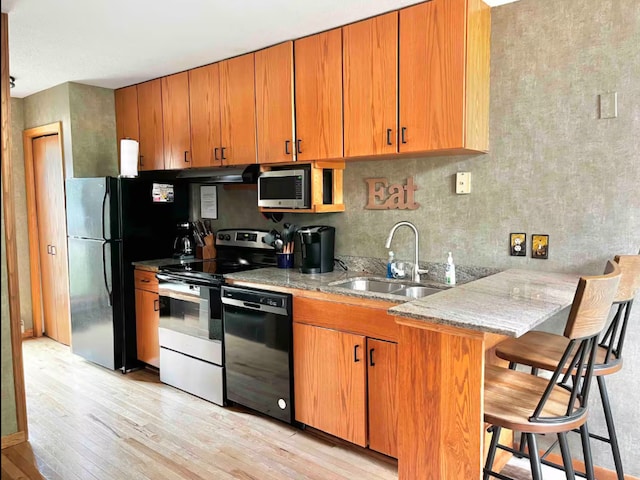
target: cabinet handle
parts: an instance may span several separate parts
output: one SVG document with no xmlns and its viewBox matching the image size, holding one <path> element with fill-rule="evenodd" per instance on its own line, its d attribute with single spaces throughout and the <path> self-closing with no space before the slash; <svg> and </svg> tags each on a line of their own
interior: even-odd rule
<svg viewBox="0 0 640 480">
<path fill-rule="evenodd" d="M 47 254 L 51 254 L 51 245 L 47 245 Z"/>
<path fill-rule="evenodd" d="M 286 140 L 285 143 L 285 153 L 286 155 L 290 155 L 291 153 L 289 149 L 289 145 L 291 142 L 290 140 Z"/>
<path fill-rule="evenodd" d="M 407 128 L 406 127 L 402 127 L 401 132 L 401 142 L 402 144 L 406 144 L 407 143 L 405 135 L 406 135 Z"/>
<path fill-rule="evenodd" d="M 216 147 L 214 149 L 214 160 L 218 161 L 219 160 L 218 155 L 218 151 L 219 149 L 220 148 Z"/>
<path fill-rule="evenodd" d="M 387 145 L 392 145 L 391 135 L 392 131 L 392 129 L 387 129 Z"/>
<path fill-rule="evenodd" d="M 143 155 L 140 155 L 139 158 L 139 163 L 140 167 L 144 166 L 143 159 Z"/>
<path fill-rule="evenodd" d="M 143 283 L 150 283 L 150 280 L 148 279 L 141 279 L 140 282 Z"/>
<path fill-rule="evenodd" d="M 299 138 L 297 141 L 297 153 L 300 154 L 302 153 L 301 146 L 301 141 Z"/>
<path fill-rule="evenodd" d="M 221 150 L 221 160 L 226 160 L 225 153 L 225 151 L 226 147 L 222 147 Z"/>
<path fill-rule="evenodd" d="M 55 246 L 51 245 L 51 253 L 52 255 L 56 255 L 57 251 Z"/>
<path fill-rule="evenodd" d="M 370 366 L 375 366 L 375 364 L 373 358 L 373 353 L 375 349 L 373 348 L 371 348 L 369 352 L 369 356 Z"/>
<path fill-rule="evenodd" d="M 184 161 L 187 163 L 190 161 L 187 159 L 188 151 L 184 151 Z"/>
<path fill-rule="evenodd" d="M 159 311 L 159 299 L 154 299 L 154 311 Z"/>
<path fill-rule="evenodd" d="M 359 349 L 360 345 L 355 345 L 354 348 L 354 362 L 356 363 L 360 361 L 360 359 L 358 357 L 358 347 Z"/>
</svg>

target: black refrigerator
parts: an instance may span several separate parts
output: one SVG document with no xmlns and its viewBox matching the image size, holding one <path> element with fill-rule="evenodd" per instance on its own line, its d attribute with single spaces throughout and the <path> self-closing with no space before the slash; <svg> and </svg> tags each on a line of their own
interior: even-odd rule
<svg viewBox="0 0 640 480">
<path fill-rule="evenodd" d="M 142 365 L 137 359 L 134 278 L 134 261 L 166 258 L 172 255 L 177 223 L 188 221 L 189 203 L 188 185 L 181 183 L 134 178 L 101 177 L 97 178 L 75 178 L 66 180 L 66 200 L 71 316 L 71 351 L 92 362 L 113 370 L 120 369 L 125 373 Z"/>
</svg>

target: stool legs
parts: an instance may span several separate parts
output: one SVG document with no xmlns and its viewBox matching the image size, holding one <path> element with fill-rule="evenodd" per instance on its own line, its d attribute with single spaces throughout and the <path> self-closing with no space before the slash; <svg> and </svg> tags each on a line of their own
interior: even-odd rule
<svg viewBox="0 0 640 480">
<path fill-rule="evenodd" d="M 584 461 L 585 465 L 585 473 L 588 480 L 594 480 L 595 478 L 594 470 L 591 452 L 590 444 L 590 440 L 587 422 L 580 427 L 580 432 L 582 444 Z"/>
<path fill-rule="evenodd" d="M 526 435 L 529 452 L 529 456 L 533 480 L 542 480 L 541 462 L 540 460 L 537 443 L 534 433 L 527 433 Z"/>
<path fill-rule="evenodd" d="M 489 480 L 491 471 L 493 467 L 494 462 L 501 431 L 502 427 L 494 426 L 492 428 L 493 430 L 490 445 L 489 451 L 488 453 L 483 476 L 483 480 Z"/>
<path fill-rule="evenodd" d="M 573 468 L 571 455 L 566 435 L 566 432 L 556 434 L 558 439 L 562 456 L 565 473 L 567 480 L 575 480 L 575 472 Z"/>
<path fill-rule="evenodd" d="M 597 379 L 608 431 L 609 437 L 609 442 L 611 446 L 618 480 L 624 480 L 623 467 L 613 419 L 606 384 L 604 376 L 598 376 Z"/>
</svg>

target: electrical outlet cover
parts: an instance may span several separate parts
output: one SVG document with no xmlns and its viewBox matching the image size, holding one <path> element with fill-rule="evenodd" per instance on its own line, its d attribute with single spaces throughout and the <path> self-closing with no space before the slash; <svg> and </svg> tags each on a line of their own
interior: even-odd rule
<svg viewBox="0 0 640 480">
<path fill-rule="evenodd" d="M 510 233 L 510 256 L 526 256 L 526 233 Z"/>
<path fill-rule="evenodd" d="M 532 252 L 531 257 L 537 259 L 547 259 L 549 254 L 549 236 L 544 234 L 533 234 L 532 237 Z"/>
</svg>

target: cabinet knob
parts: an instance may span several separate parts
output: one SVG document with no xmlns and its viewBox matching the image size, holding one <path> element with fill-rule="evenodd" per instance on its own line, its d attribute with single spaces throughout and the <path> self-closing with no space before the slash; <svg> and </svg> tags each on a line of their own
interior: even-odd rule
<svg viewBox="0 0 640 480">
<path fill-rule="evenodd" d="M 361 346 L 359 345 L 354 345 L 354 362 L 356 363 L 360 361 L 360 359 L 358 357 L 358 348 Z"/>
<path fill-rule="evenodd" d="M 392 129 L 387 129 L 387 145 L 393 145 L 391 137 L 392 131 Z"/>
<path fill-rule="evenodd" d="M 373 358 L 373 353 L 375 349 L 373 348 L 371 348 L 369 352 L 369 356 L 370 366 L 375 366 L 375 364 Z"/>
<path fill-rule="evenodd" d="M 221 160 L 226 160 L 225 153 L 226 147 L 222 147 L 221 150 Z"/>
<path fill-rule="evenodd" d="M 188 151 L 184 151 L 184 161 L 187 163 L 190 161 L 187 159 Z"/>
<path fill-rule="evenodd" d="M 291 153 L 289 149 L 289 146 L 291 142 L 290 140 L 285 140 L 285 153 L 286 155 L 290 155 Z"/>
<path fill-rule="evenodd" d="M 302 153 L 301 146 L 301 139 L 298 139 L 297 142 L 297 153 L 300 154 Z"/>
<path fill-rule="evenodd" d="M 401 130 L 401 142 L 402 144 L 406 144 L 407 143 L 406 139 L 406 135 L 407 127 L 402 127 Z"/>
<path fill-rule="evenodd" d="M 219 149 L 220 148 L 216 147 L 214 149 L 214 160 L 218 161 L 219 160 L 218 155 L 218 151 Z"/>
<path fill-rule="evenodd" d="M 159 311 L 159 301 L 158 299 L 154 299 L 154 311 Z"/>
</svg>

